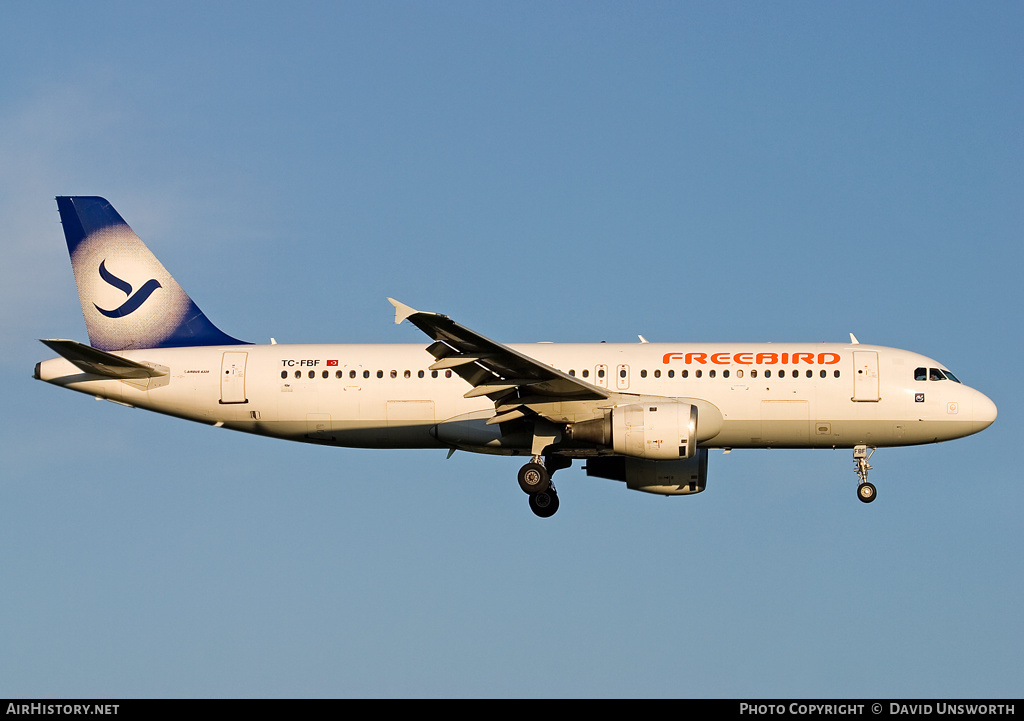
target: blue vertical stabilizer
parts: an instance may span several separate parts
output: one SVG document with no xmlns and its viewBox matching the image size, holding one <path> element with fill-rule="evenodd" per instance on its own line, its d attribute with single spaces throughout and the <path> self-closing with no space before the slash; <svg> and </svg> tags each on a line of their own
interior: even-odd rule
<svg viewBox="0 0 1024 721">
<path fill-rule="evenodd" d="M 105 199 L 93 196 L 61 196 L 56 198 L 91 344 L 95 348 L 107 351 L 147 348 L 246 344 L 219 330 L 195 304 L 117 212 Z"/>
</svg>

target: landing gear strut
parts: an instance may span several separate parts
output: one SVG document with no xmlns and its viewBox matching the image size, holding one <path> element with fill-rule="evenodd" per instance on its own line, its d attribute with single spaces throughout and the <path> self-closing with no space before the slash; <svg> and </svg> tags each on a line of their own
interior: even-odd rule
<svg viewBox="0 0 1024 721">
<path fill-rule="evenodd" d="M 875 449 L 864 445 L 859 445 L 854 447 L 853 456 L 859 481 L 857 492 L 858 498 L 864 503 L 869 503 L 875 500 L 877 493 L 875 486 L 867 481 L 868 471 L 872 469 L 868 462 Z"/>
</svg>

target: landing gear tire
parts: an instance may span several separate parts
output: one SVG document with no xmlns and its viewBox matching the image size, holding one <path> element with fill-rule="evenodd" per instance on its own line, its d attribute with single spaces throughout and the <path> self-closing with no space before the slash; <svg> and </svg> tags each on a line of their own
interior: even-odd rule
<svg viewBox="0 0 1024 721">
<path fill-rule="evenodd" d="M 557 494 L 553 488 L 540 492 L 529 494 L 529 505 L 534 514 L 542 518 L 548 518 L 554 515 L 559 506 L 559 502 Z"/>
<path fill-rule="evenodd" d="M 853 457 L 859 481 L 857 492 L 859 500 L 864 503 L 870 503 L 875 500 L 877 492 L 875 486 L 867 481 L 868 473 L 872 468 L 868 462 L 875 449 L 865 445 L 859 445 L 854 447 L 853 452 Z"/>
<path fill-rule="evenodd" d="M 544 466 L 538 463 L 531 462 L 523 466 L 519 471 L 518 476 L 518 480 L 522 490 L 528 494 L 535 494 L 547 491 L 550 486 L 550 474 Z"/>
<path fill-rule="evenodd" d="M 875 486 L 869 482 L 864 482 L 858 486 L 857 493 L 859 500 L 865 503 L 870 503 L 875 500 L 877 493 Z"/>
</svg>

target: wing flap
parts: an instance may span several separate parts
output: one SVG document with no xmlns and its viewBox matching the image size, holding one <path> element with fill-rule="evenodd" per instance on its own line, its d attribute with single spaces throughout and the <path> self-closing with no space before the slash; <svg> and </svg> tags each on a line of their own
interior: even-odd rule
<svg viewBox="0 0 1024 721">
<path fill-rule="evenodd" d="M 509 390 L 524 387 L 533 386 L 542 382 L 519 379 L 507 379 L 500 381 L 492 381 L 479 384 L 464 395 L 464 398 L 471 398 L 486 395 L 499 395 Z"/>
<path fill-rule="evenodd" d="M 500 412 L 490 418 L 486 421 L 486 425 L 493 425 L 515 420 L 528 416 L 528 410 L 522 406 L 517 407 L 506 411 Z"/>
<path fill-rule="evenodd" d="M 462 365 L 488 359 L 494 357 L 483 354 L 478 354 L 476 355 L 456 355 L 444 357 L 432 364 L 428 369 L 433 370 L 452 369 Z"/>
</svg>

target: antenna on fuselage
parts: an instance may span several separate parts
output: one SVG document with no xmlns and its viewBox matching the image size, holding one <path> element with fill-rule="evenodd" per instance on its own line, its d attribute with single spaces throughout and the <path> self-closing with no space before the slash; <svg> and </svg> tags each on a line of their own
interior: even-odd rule
<svg viewBox="0 0 1024 721">
<path fill-rule="evenodd" d="M 857 345 L 859 344 L 859 342 L 855 335 L 852 332 L 848 335 L 850 335 L 850 339 L 852 344 Z"/>
</svg>

